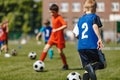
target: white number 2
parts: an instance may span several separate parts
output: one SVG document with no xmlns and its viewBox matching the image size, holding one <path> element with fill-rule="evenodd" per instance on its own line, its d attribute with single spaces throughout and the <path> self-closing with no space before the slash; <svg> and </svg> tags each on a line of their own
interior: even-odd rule
<svg viewBox="0 0 120 80">
<path fill-rule="evenodd" d="M 84 29 L 82 33 L 82 35 L 81 39 L 88 38 L 88 36 L 89 35 L 85 34 L 88 30 L 88 27 L 87 23 L 83 23 L 82 28 L 83 29 Z"/>
</svg>

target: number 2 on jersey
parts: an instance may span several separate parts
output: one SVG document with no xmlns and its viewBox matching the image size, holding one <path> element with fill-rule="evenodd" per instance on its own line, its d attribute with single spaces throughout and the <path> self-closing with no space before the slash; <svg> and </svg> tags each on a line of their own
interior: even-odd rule
<svg viewBox="0 0 120 80">
<path fill-rule="evenodd" d="M 83 23 L 82 25 L 82 29 L 84 29 L 82 33 L 82 35 L 81 39 L 88 38 L 88 35 L 85 33 L 88 31 L 88 27 L 87 23 Z"/>
</svg>

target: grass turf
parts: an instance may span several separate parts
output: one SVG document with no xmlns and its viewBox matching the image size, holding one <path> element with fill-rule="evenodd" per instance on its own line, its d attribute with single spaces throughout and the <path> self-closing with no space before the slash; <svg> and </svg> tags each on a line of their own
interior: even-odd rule
<svg viewBox="0 0 120 80">
<path fill-rule="evenodd" d="M 50 60 L 48 56 L 46 57 L 45 62 L 45 68 L 44 72 L 37 72 L 33 70 L 33 66 L 32 68 L 34 62 L 39 59 L 40 53 L 41 53 L 44 46 L 44 44 L 38 45 L 37 46 L 37 42 L 35 40 L 31 40 L 25 45 L 15 44 L 9 43 L 9 46 L 10 50 L 14 48 L 15 49 L 17 50 L 18 54 L 17 56 L 13 56 L 9 58 L 5 58 L 4 55 L 4 51 L 0 56 L 0 80 L 66 80 L 66 76 L 71 72 L 75 71 L 81 74 L 82 75 L 84 71 L 82 68 L 79 57 L 78 53 L 76 49 L 76 45 L 73 43 L 67 43 L 66 45 L 66 49 L 65 47 L 64 52 L 66 55 L 69 66 L 70 69 L 65 71 L 63 70 L 62 69 L 62 62 L 58 53 L 57 52 L 56 48 L 53 45 L 54 55 L 53 59 Z M 120 80 L 120 69 L 119 65 L 120 57 L 120 51 L 118 50 L 104 50 L 103 53 L 104 51 L 107 61 L 107 68 L 102 70 L 98 70 L 96 73 L 98 78 L 98 80 Z M 34 60 L 29 59 L 28 56 L 29 52 L 32 52 L 30 51 L 35 51 L 37 54 L 37 58 Z"/>
</svg>

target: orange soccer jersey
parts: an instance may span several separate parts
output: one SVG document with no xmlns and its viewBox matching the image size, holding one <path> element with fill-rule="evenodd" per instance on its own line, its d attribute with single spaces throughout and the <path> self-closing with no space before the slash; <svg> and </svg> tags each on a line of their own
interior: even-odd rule
<svg viewBox="0 0 120 80">
<path fill-rule="evenodd" d="M 50 38 L 48 42 L 48 44 L 53 45 L 54 44 L 59 48 L 64 48 L 65 46 L 65 42 L 63 29 L 55 32 L 52 32 Z M 52 28 L 55 29 L 59 28 L 64 25 L 66 25 L 66 23 L 63 18 L 59 15 L 56 17 L 52 17 Z"/>
</svg>

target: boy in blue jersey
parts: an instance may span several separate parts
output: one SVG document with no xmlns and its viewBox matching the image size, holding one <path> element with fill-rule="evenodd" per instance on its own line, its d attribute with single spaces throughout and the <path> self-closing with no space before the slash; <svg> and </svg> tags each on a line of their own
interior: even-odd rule
<svg viewBox="0 0 120 80">
<path fill-rule="evenodd" d="M 36 37 L 36 40 L 39 40 L 39 36 L 40 38 L 43 34 L 44 36 L 44 41 L 46 45 L 49 39 L 51 34 L 52 28 L 50 25 L 50 21 L 48 20 L 47 19 L 44 23 L 44 25 L 40 30 Z M 51 48 L 48 50 L 49 58 L 52 59 L 53 57 L 53 50 Z"/>
<path fill-rule="evenodd" d="M 95 0 L 86 0 L 84 6 L 84 12 L 85 14 L 80 18 L 79 19 L 78 23 L 76 25 L 73 30 L 73 32 L 78 39 L 78 51 L 81 59 L 82 65 L 85 70 L 84 74 L 83 75 L 83 80 L 97 80 L 97 78 L 95 72 L 96 70 L 105 68 L 106 66 L 106 61 L 104 55 L 101 50 L 101 49 L 103 46 L 102 40 L 99 32 L 99 28 L 103 27 L 102 26 L 102 24 L 99 17 L 95 14 L 96 10 L 97 4 Z"/>
</svg>

